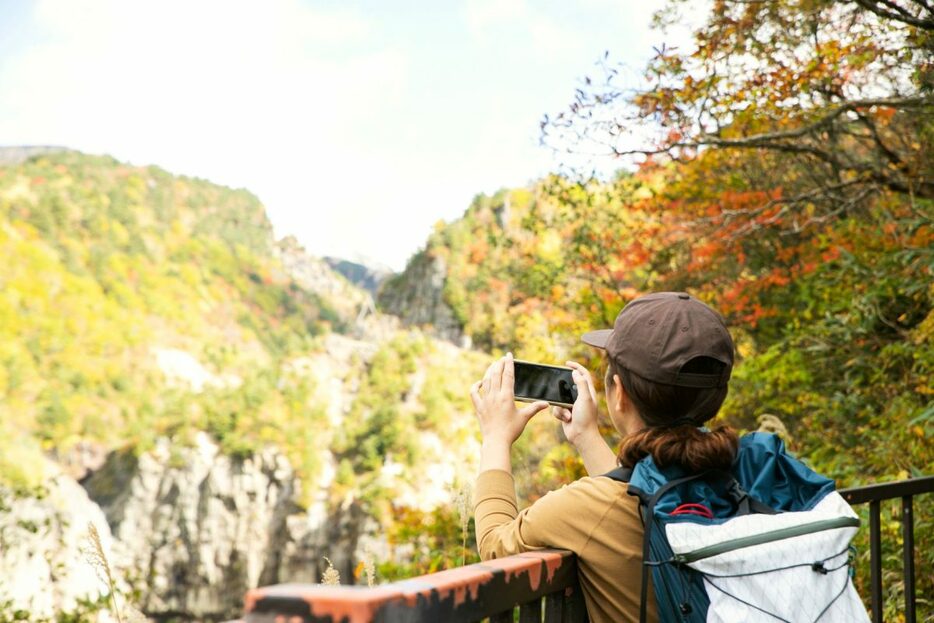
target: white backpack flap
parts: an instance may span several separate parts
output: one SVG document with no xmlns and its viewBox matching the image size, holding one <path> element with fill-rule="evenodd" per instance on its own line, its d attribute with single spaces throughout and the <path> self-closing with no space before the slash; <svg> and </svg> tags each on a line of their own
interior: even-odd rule
<svg viewBox="0 0 934 623">
<path fill-rule="evenodd" d="M 707 623 L 764 622 L 869 622 L 869 617 L 850 579 L 849 544 L 858 529 L 858 517 L 837 492 L 827 494 L 811 511 L 781 513 L 773 515 L 752 514 L 736 517 L 719 524 L 703 524 L 692 522 L 671 522 L 666 527 L 666 535 L 676 560 L 702 573 L 710 604 L 707 615 Z"/>
</svg>

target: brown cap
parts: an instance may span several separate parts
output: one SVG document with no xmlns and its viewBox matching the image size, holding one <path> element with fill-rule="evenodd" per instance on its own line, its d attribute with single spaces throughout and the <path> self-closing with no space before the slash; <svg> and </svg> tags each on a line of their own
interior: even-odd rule
<svg viewBox="0 0 934 623">
<path fill-rule="evenodd" d="M 646 295 L 631 301 L 619 314 L 612 329 L 593 331 L 582 336 L 582 342 L 604 349 L 616 365 L 654 382 L 670 385 L 701 388 L 720 387 L 726 386 L 731 374 L 734 356 L 734 344 L 721 316 L 709 306 L 683 292 L 659 292 Z M 682 365 L 697 357 L 709 357 L 725 363 L 725 368 L 721 374 L 681 373 Z"/>
</svg>

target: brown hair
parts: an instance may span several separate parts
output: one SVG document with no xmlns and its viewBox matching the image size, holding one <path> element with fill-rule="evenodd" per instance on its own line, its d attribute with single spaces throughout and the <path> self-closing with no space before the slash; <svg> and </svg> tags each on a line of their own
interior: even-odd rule
<svg viewBox="0 0 934 623">
<path fill-rule="evenodd" d="M 659 467 L 675 464 L 694 472 L 709 469 L 730 469 L 738 448 L 738 434 L 729 426 L 719 426 L 709 432 L 697 428 L 715 416 L 727 395 L 727 387 L 697 388 L 668 385 L 648 380 L 616 364 L 611 359 L 607 375 L 607 385 L 611 384 L 613 375 L 618 375 L 628 396 L 648 426 L 624 438 L 619 446 L 618 463 L 625 467 L 632 467 L 641 459 L 650 455 Z M 700 357 L 688 361 L 681 371 L 696 373 L 718 373 L 725 364 L 712 358 Z"/>
</svg>

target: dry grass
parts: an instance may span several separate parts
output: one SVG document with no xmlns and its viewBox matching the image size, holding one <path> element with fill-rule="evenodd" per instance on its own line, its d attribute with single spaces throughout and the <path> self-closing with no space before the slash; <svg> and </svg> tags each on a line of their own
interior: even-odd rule
<svg viewBox="0 0 934 623">
<path fill-rule="evenodd" d="M 112 603 L 112 613 L 118 623 L 143 623 L 147 621 L 145 615 L 135 608 L 128 604 L 124 604 L 122 611 L 118 606 L 116 598 L 117 590 L 113 572 L 103 547 L 99 533 L 94 523 L 88 522 L 87 541 L 82 550 L 85 560 L 94 570 L 103 583 L 108 586 Z"/>
<path fill-rule="evenodd" d="M 457 512 L 461 530 L 462 542 L 462 555 L 461 566 L 466 565 L 467 553 L 467 543 L 469 522 L 472 514 L 472 503 L 473 493 L 469 480 L 457 489 L 454 498 L 454 505 Z"/>
<path fill-rule="evenodd" d="M 330 560 L 326 557 L 323 558 L 327 564 L 327 567 L 322 575 L 321 583 L 325 585 L 329 585 L 333 586 L 340 585 L 340 574 L 333 566 Z"/>
<path fill-rule="evenodd" d="M 372 553 L 368 548 L 365 549 L 362 562 L 364 573 L 366 577 L 368 587 L 373 587 L 375 584 L 375 565 Z"/>
</svg>

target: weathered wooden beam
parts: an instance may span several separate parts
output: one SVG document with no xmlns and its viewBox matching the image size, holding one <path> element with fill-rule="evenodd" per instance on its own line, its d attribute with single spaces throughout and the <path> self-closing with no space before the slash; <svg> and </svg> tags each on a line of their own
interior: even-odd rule
<svg viewBox="0 0 934 623">
<path fill-rule="evenodd" d="M 531 552 L 439 572 L 377 587 L 337 586 L 286 584 L 250 590 L 246 597 L 245 623 L 393 623 L 405 621 L 444 621 L 452 623 L 468 623 L 511 610 L 517 606 L 524 605 L 523 612 L 541 612 L 540 600 L 547 595 L 559 593 L 563 600 L 567 594 L 581 600 L 576 559 L 571 552 L 557 550 Z M 585 620 L 586 615 L 579 609 L 580 614 L 573 619 L 564 618 L 569 623 Z"/>
</svg>

